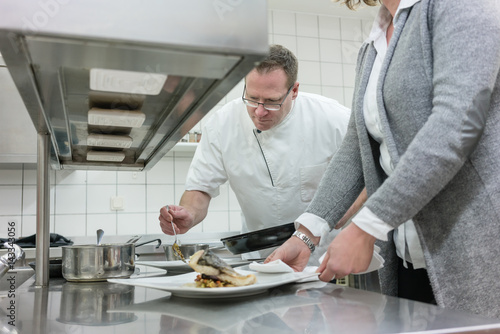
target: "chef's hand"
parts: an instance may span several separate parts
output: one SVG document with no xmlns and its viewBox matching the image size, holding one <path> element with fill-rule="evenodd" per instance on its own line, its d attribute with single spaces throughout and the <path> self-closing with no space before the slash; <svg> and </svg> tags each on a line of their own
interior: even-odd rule
<svg viewBox="0 0 500 334">
<path fill-rule="evenodd" d="M 373 255 L 374 245 L 376 238 L 360 229 L 355 223 L 351 223 L 338 234 L 329 245 L 325 256 L 317 271 L 320 273 L 320 280 L 328 282 L 335 278 L 340 279 L 352 273 L 358 273 L 367 270 Z"/>
<path fill-rule="evenodd" d="M 178 234 L 182 234 L 187 232 L 194 224 L 193 223 L 194 219 L 192 214 L 182 206 L 168 205 L 169 209 L 168 211 L 166 206 L 160 209 L 160 217 L 159 215 L 160 226 L 163 232 L 168 235 L 174 235 L 173 226 L 172 228 L 172 220 L 176 228 L 175 232 Z"/>
<path fill-rule="evenodd" d="M 279 259 L 288 265 L 295 271 L 299 272 L 303 271 L 307 264 L 311 254 L 311 252 L 307 245 L 300 239 L 294 236 L 293 236 L 283 244 L 267 257 L 264 263 L 268 263 Z M 311 233 L 306 229 L 301 226 L 298 230 L 308 235 L 315 244 L 319 243 L 319 238 L 313 237 Z"/>
</svg>

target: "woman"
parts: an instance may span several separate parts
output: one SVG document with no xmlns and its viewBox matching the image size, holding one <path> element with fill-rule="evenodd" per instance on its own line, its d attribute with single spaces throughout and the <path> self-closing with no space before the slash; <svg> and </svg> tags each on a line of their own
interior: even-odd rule
<svg viewBox="0 0 500 334">
<path fill-rule="evenodd" d="M 426 272 L 422 280 L 412 284 L 421 288 L 429 279 L 432 288 L 430 292 L 439 306 L 465 310 L 491 317 L 500 317 L 500 283 L 499 248 L 497 244 L 500 239 L 500 130 L 500 3 L 496 0 L 382 0 L 382 5 L 370 36 L 359 52 L 352 116 L 344 142 L 332 160 L 317 192 L 306 213 L 297 219 L 298 230 L 317 244 L 322 234 L 322 224 L 333 228 L 364 186 L 369 196 L 364 206 L 330 244 L 324 260 L 318 269 L 321 280 L 326 281 L 365 270 L 368 266 L 377 239 L 386 263 L 379 273 L 383 294 L 398 295 L 398 267 L 402 257 L 418 258 L 420 248 Z M 293 237 L 269 257 L 267 261 L 280 258 L 297 270 L 302 270 L 311 250 L 303 240 Z M 395 230 L 403 237 L 403 250 L 395 248 Z M 349 8 L 354 8 L 359 1 L 344 0 Z M 399 285 L 408 281 L 401 275 Z M 363 0 L 367 5 L 373 5 L 373 1 Z M 414 234 L 407 232 L 414 227 Z"/>
</svg>

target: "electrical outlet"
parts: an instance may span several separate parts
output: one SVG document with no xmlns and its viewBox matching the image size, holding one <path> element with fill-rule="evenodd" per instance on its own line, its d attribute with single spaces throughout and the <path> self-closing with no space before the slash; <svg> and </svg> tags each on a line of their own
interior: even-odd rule
<svg viewBox="0 0 500 334">
<path fill-rule="evenodd" d="M 117 197 L 111 197 L 111 202 L 110 209 L 113 211 L 123 210 L 124 208 L 124 198 L 120 196 L 115 196 Z"/>
</svg>

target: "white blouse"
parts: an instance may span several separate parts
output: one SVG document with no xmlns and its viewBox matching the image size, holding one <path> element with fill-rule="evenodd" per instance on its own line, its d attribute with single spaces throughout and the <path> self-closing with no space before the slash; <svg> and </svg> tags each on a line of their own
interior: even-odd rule
<svg viewBox="0 0 500 334">
<path fill-rule="evenodd" d="M 387 175 L 390 175 L 394 169 L 382 131 L 377 104 L 377 100 L 376 91 L 380 72 L 387 50 L 387 42 L 386 37 L 387 29 L 391 21 L 392 17 L 388 10 L 382 5 L 367 42 L 373 41 L 377 54 L 372 70 L 364 99 L 364 116 L 367 129 L 370 134 L 376 141 L 380 143 L 380 164 Z M 406 262 L 412 262 L 414 269 L 425 268 L 425 264 L 423 253 L 413 221 L 410 220 L 396 228 L 393 236 L 396 248 L 397 254 L 404 262 L 405 267 L 407 267 Z M 369 210 L 361 210 L 359 213 L 360 217 L 353 218 L 358 226 L 363 229 L 362 224 L 363 226 L 368 218 L 372 225 L 374 220 L 386 225 L 381 231 L 386 231 L 390 227 L 379 219 Z M 394 24 L 397 25 L 398 14 L 401 9 L 411 7 L 420 0 L 402 0 L 397 10 Z M 367 219 L 362 219 L 365 214 Z"/>
</svg>

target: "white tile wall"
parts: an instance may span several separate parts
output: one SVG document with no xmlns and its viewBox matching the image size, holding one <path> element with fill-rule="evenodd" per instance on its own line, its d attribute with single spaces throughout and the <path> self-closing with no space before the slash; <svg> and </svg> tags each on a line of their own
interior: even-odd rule
<svg viewBox="0 0 500 334">
<path fill-rule="evenodd" d="M 296 13 L 296 28 L 297 36 L 301 36 L 318 38 L 319 36 L 318 16 L 313 14 L 304 14 Z"/>
<path fill-rule="evenodd" d="M 324 63 L 331 63 L 342 64 L 342 45 L 340 40 L 332 40 L 320 38 L 319 43 L 319 49 L 320 61 Z"/>
<path fill-rule="evenodd" d="M 107 235 L 156 234 L 161 233 L 158 221 L 159 209 L 166 204 L 177 204 L 184 190 L 184 183 L 193 152 L 170 152 L 148 172 L 73 171 L 51 171 L 50 208 L 50 231 L 67 236 L 94 236 L 96 228 L 103 228 Z M 289 11 L 270 10 L 268 18 L 269 30 L 269 43 L 282 44 L 294 52 L 299 60 L 299 81 L 301 90 L 326 95 L 350 107 L 354 84 L 354 68 L 359 47 L 371 28 L 372 20 L 364 18 L 346 18 Z M 15 221 L 17 237 L 30 235 L 36 233 L 36 171 L 23 166 L 23 169 L 0 169 L 0 237 L 6 237 L 8 221 Z M 207 219 L 191 231 L 197 232 L 212 231 L 238 231 L 241 227 L 240 205 L 228 184 L 221 187 L 220 196 L 212 200 Z M 193 130 L 200 131 L 203 122 L 216 110 L 229 100 L 241 97 L 243 80 L 223 98 L 220 102 Z M 120 196 L 125 201 L 123 210 L 114 211 L 110 209 L 111 197 Z"/>
<path fill-rule="evenodd" d="M 340 18 L 336 17 L 326 16 L 318 16 L 319 28 L 319 36 L 320 38 L 340 40 L 341 39 Z"/>
<path fill-rule="evenodd" d="M 116 213 L 106 213 L 102 214 L 87 214 L 86 231 L 86 235 L 91 236 L 95 235 L 97 229 L 103 229 L 106 235 L 117 235 L 117 217 Z M 109 200 L 105 202 L 109 203 Z M 137 233 L 131 233 L 134 234 L 139 234 Z"/>
<path fill-rule="evenodd" d="M 87 200 L 86 185 L 73 184 L 71 185 L 58 185 L 56 189 L 55 196 L 55 206 L 56 222 L 58 215 L 73 214 L 80 214 L 85 215 L 87 210 Z"/>
<path fill-rule="evenodd" d="M 22 170 L 6 170 L 1 173 L 0 174 L 0 184 L 5 185 L 14 185 L 22 183 L 22 179 L 23 175 Z"/>
<path fill-rule="evenodd" d="M 87 214 L 105 214 L 110 212 L 111 201 L 110 199 L 116 195 L 117 191 L 117 187 L 114 185 L 101 185 L 87 184 Z"/>
<path fill-rule="evenodd" d="M 7 215 L 19 215 L 22 211 L 22 188 L 15 185 L 4 186 L 0 187 L 0 198 L 2 199 L 0 202 L 0 213 Z"/>
</svg>

